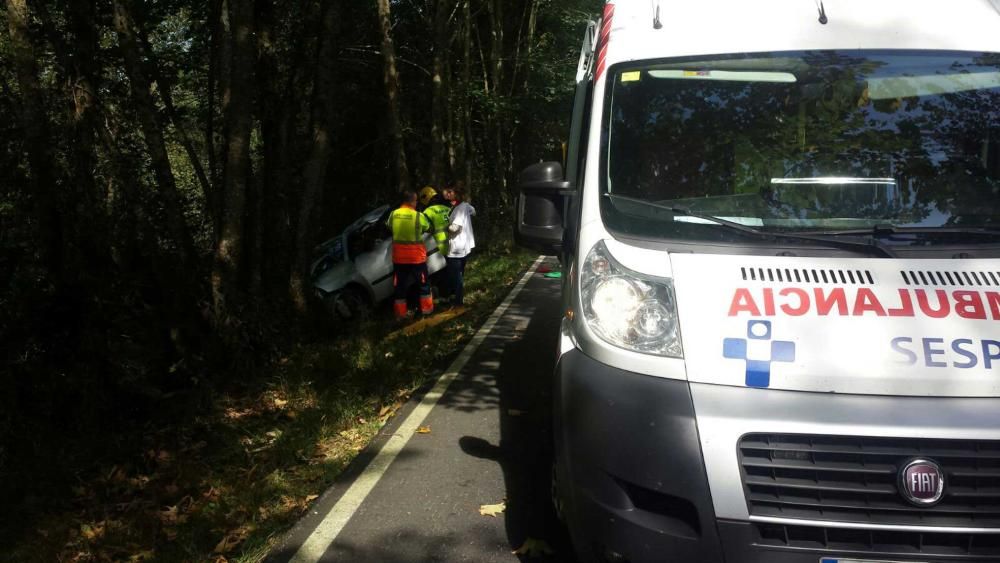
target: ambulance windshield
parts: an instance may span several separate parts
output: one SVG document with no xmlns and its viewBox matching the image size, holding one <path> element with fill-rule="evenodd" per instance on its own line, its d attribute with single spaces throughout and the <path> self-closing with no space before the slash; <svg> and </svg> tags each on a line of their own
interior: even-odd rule
<svg viewBox="0 0 1000 563">
<path fill-rule="evenodd" d="M 952 230 L 1000 229 L 1000 55 L 957 52 L 862 51 L 822 51 L 680 61 L 618 69 L 609 74 L 602 142 L 602 192 L 616 197 L 601 197 L 602 212 L 610 228 L 638 236 L 698 238 L 713 228 L 706 215 L 765 231 L 838 232 L 886 227 Z M 691 213 L 670 213 L 671 206 Z"/>
</svg>

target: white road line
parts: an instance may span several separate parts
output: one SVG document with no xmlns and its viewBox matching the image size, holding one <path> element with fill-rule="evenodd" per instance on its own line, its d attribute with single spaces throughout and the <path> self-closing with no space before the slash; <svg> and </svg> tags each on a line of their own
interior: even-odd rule
<svg viewBox="0 0 1000 563">
<path fill-rule="evenodd" d="M 289 563 L 315 563 L 321 558 L 406 444 L 474 353 L 488 336 L 498 321 L 526 284 L 543 260 L 543 256 L 539 256 L 506 298 L 491 315 L 459 355 L 402 423 L 398 429 L 387 441 L 362 473 L 325 516 L 291 559 Z"/>
</svg>

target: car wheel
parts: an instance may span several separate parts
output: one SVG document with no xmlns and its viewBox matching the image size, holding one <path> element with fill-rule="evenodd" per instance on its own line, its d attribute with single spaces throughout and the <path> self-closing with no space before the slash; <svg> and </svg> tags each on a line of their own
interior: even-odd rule
<svg viewBox="0 0 1000 563">
<path fill-rule="evenodd" d="M 370 313 L 370 308 L 367 300 L 359 288 L 353 287 L 348 287 L 341 291 L 328 295 L 326 299 L 327 306 L 338 320 L 345 322 L 353 322 L 360 321 L 368 317 Z"/>
</svg>

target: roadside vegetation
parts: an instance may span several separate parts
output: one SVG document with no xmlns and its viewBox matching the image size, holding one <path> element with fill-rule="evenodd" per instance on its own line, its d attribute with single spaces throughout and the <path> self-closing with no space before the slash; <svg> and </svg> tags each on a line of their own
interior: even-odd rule
<svg viewBox="0 0 1000 563">
<path fill-rule="evenodd" d="M 67 498 L 36 498 L 34 504 L 17 506 L 17 522 L 2 539 L 5 549 L 0 558 L 15 561 L 261 561 L 270 548 L 377 433 L 414 392 L 441 372 L 505 295 L 534 257 L 529 253 L 504 245 L 475 257 L 468 266 L 466 309 L 442 322 L 412 333 L 392 320 L 388 311 L 380 310 L 372 318 L 338 335 L 297 344 L 284 352 L 258 376 L 235 381 L 177 423 L 159 428 L 155 421 L 120 438 L 129 445 L 77 474 Z"/>
<path fill-rule="evenodd" d="M 52 561 L 254 559 L 274 533 L 292 522 L 403 400 L 457 348 L 527 259 L 509 244 L 518 171 L 533 161 L 562 159 L 582 33 L 601 0 L 155 0 L 0 0 L 0 559 Z M 473 307 L 465 315 L 412 336 L 395 335 L 379 316 L 354 331 L 336 325 L 312 285 L 311 266 L 322 244 L 372 208 L 398 203 L 401 190 L 465 182 L 475 206 L 478 258 L 469 268 Z"/>
</svg>

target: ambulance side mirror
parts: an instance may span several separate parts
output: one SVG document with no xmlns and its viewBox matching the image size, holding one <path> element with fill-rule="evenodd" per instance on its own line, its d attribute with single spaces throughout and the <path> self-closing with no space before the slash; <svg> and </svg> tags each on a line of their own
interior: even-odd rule
<svg viewBox="0 0 1000 563">
<path fill-rule="evenodd" d="M 565 179 L 562 163 L 557 162 L 541 162 L 527 167 L 521 172 L 518 183 L 517 220 L 515 239 L 518 244 L 546 255 L 557 255 L 561 252 L 563 241 L 564 219 L 567 209 L 568 195 L 573 193 L 570 182 Z"/>
</svg>

